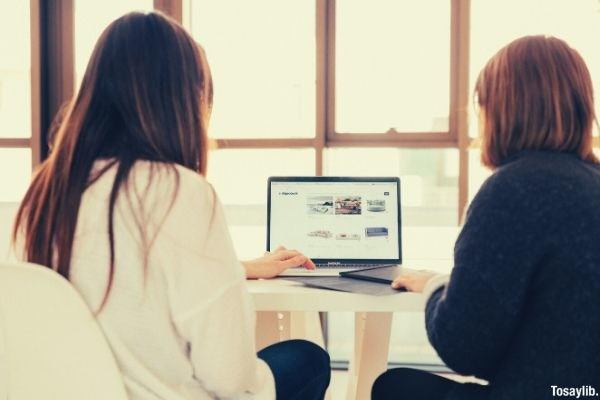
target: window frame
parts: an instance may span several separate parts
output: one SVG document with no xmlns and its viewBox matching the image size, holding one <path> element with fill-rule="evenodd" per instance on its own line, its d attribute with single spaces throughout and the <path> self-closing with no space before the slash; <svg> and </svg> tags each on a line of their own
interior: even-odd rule
<svg viewBox="0 0 600 400">
<path fill-rule="evenodd" d="M 335 126 L 336 96 L 336 0 L 328 0 L 327 5 L 327 35 L 326 39 L 328 48 L 327 55 L 328 59 L 327 84 L 327 109 L 328 113 L 327 124 L 327 134 L 329 142 L 350 142 L 373 143 L 371 142 L 394 144 L 412 144 L 416 145 L 425 144 L 430 148 L 432 143 L 437 143 L 439 147 L 454 147 L 457 142 L 457 132 L 453 125 L 456 113 L 457 98 L 453 94 L 452 82 L 455 81 L 456 68 L 452 60 L 457 46 L 456 33 L 451 26 L 450 49 L 451 56 L 449 113 L 449 129 L 444 132 L 414 132 L 398 131 L 393 128 L 386 132 L 371 132 L 367 133 L 339 132 Z M 451 1 L 451 20 L 456 12 L 456 1 Z"/>
<path fill-rule="evenodd" d="M 469 137 L 468 124 L 470 103 L 469 86 L 470 14 L 471 0 L 445 0 L 451 2 L 450 65 L 450 85 L 449 128 L 447 132 L 394 132 L 363 134 L 336 132 L 335 125 L 335 21 L 336 0 L 313 0 L 315 4 L 316 20 L 316 111 L 315 136 L 311 138 L 245 138 L 215 139 L 216 149 L 260 149 L 313 148 L 315 152 L 315 171 L 317 176 L 324 174 L 324 149 L 335 147 L 388 147 L 421 149 L 442 148 L 458 148 L 459 164 L 457 224 L 461 224 L 468 201 L 469 167 L 469 149 L 478 148 L 480 144 L 478 139 Z M 74 31 L 74 0 L 30 0 L 31 60 L 31 138 L 0 138 L 0 148 L 31 148 L 33 169 L 46 157 L 48 151 L 46 134 L 54 116 L 62 104 L 72 98 L 75 88 Z M 169 15 L 187 27 L 191 26 L 191 0 L 154 0 L 154 8 Z M 594 148 L 600 147 L 600 137 L 593 137 Z"/>
<path fill-rule="evenodd" d="M 335 21 L 336 0 L 314 0 L 316 5 L 316 116 L 315 138 L 306 139 L 281 138 L 277 139 L 251 138 L 235 139 L 216 139 L 217 149 L 262 148 L 292 148 L 311 147 L 315 149 L 315 169 L 317 177 L 324 174 L 324 149 L 332 147 L 390 147 L 424 149 L 439 148 L 457 148 L 459 153 L 458 207 L 457 224 L 462 221 L 468 198 L 468 150 L 472 144 L 468 134 L 469 76 L 469 40 L 470 0 L 446 0 L 451 2 L 450 68 L 450 91 L 449 128 L 447 132 L 394 132 L 361 134 L 336 132 L 335 125 Z M 182 11 L 184 25 L 189 22 L 189 0 L 154 0 L 162 4 L 166 2 L 180 4 Z"/>
<path fill-rule="evenodd" d="M 245 138 L 215 139 L 216 149 L 262 149 L 313 148 L 315 152 L 315 171 L 317 176 L 324 174 L 324 149 L 334 147 L 389 147 L 422 149 L 441 148 L 456 148 L 459 154 L 458 203 L 457 224 L 461 222 L 468 202 L 469 166 L 468 150 L 481 146 L 478 139 L 469 137 L 468 124 L 470 102 L 469 87 L 470 13 L 471 0 L 445 0 L 451 2 L 449 130 L 445 132 L 414 132 L 356 133 L 335 131 L 335 24 L 336 0 L 314 0 L 316 16 L 316 110 L 315 136 L 311 138 Z M 74 49 L 74 0 L 30 0 L 31 58 L 31 138 L 0 138 L 0 148 L 30 148 L 32 152 L 32 165 L 34 169 L 47 155 L 46 133 L 54 116 L 62 104 L 73 96 L 75 84 Z M 167 14 L 189 27 L 191 22 L 191 0 L 154 0 L 154 8 Z M 594 147 L 600 147 L 600 137 L 593 137 Z"/>
<path fill-rule="evenodd" d="M 31 149 L 31 164 L 33 168 L 38 165 L 41 161 L 40 132 L 41 134 L 41 104 L 40 100 L 41 96 L 40 39 L 41 38 L 40 31 L 41 27 L 40 20 L 40 7 L 39 0 L 30 0 L 30 86 L 31 90 L 30 99 L 30 108 L 31 128 L 30 137 L 26 138 L 5 137 L 0 139 L 0 148 L 20 148 Z"/>
</svg>

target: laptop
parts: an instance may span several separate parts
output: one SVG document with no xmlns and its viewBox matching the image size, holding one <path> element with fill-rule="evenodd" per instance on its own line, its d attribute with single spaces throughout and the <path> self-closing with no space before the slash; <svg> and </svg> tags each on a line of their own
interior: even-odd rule
<svg viewBox="0 0 600 400">
<path fill-rule="evenodd" d="M 267 252 L 281 245 L 301 252 L 312 259 L 316 265 L 316 269 L 311 271 L 302 267 L 288 269 L 280 276 L 337 276 L 340 272 L 396 265 L 401 264 L 401 223 L 400 180 L 396 177 L 272 177 L 268 179 L 267 236 Z"/>
</svg>

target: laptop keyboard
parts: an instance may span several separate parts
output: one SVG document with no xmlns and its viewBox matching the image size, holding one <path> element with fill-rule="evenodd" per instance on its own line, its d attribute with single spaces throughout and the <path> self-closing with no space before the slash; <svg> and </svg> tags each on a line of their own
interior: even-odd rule
<svg viewBox="0 0 600 400">
<path fill-rule="evenodd" d="M 350 263 L 328 264 L 325 263 L 321 264 L 317 263 L 316 266 L 318 268 L 342 269 L 352 269 L 371 268 L 392 266 L 396 264 L 362 264 Z"/>
</svg>

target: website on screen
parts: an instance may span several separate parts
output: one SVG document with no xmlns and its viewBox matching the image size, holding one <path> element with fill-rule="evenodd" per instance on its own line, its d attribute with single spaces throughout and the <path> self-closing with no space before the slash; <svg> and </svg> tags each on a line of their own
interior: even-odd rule
<svg viewBox="0 0 600 400">
<path fill-rule="evenodd" d="M 271 182 L 270 243 L 271 248 L 281 245 L 298 250 L 314 259 L 399 259 L 398 228 L 398 185 L 394 182 Z"/>
</svg>

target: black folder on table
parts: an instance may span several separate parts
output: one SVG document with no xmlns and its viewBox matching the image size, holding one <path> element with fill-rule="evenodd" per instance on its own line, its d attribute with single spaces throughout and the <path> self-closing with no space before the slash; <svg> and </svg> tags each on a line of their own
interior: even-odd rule
<svg viewBox="0 0 600 400">
<path fill-rule="evenodd" d="M 340 276 L 347 278 L 351 278 L 360 280 L 369 281 L 380 283 L 390 284 L 400 275 L 403 268 L 399 266 L 395 265 L 396 266 L 382 267 L 378 267 L 372 268 L 353 271 L 349 271 L 341 272 Z"/>
<path fill-rule="evenodd" d="M 335 276 L 307 277 L 303 276 L 301 277 L 286 277 L 281 279 L 302 283 L 308 287 L 331 290 L 344 292 L 364 294 L 379 296 L 397 294 L 403 291 L 393 289 L 390 285 L 373 282 L 356 280 L 354 279 Z"/>
<path fill-rule="evenodd" d="M 308 276 L 298 277 L 286 277 L 283 279 L 301 283 L 306 286 L 311 287 L 345 292 L 365 294 L 378 296 L 396 294 L 406 291 L 403 289 L 399 290 L 393 289 L 390 285 L 397 273 L 393 268 L 401 269 L 395 266 L 393 267 L 382 267 L 359 271 L 364 274 L 356 275 L 357 271 L 352 273 L 352 275 L 348 272 L 341 273 L 340 276 L 326 277 L 312 277 Z M 369 278 L 365 272 L 375 273 L 374 278 L 371 274 Z M 375 272 L 375 270 L 388 270 L 382 271 Z"/>
</svg>

